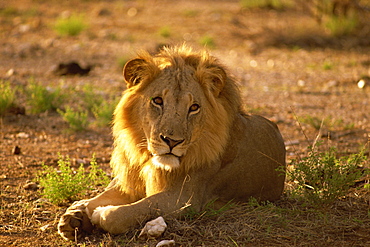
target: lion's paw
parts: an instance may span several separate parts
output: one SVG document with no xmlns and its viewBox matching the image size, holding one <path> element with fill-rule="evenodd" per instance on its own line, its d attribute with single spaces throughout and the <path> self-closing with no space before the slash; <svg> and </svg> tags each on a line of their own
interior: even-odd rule
<svg viewBox="0 0 370 247">
<path fill-rule="evenodd" d="M 109 231 L 103 227 L 103 221 L 106 219 L 108 210 L 117 207 L 113 206 L 109 205 L 110 206 L 101 206 L 96 208 L 93 213 L 91 217 L 91 222 L 95 225 L 107 231 Z"/>
<path fill-rule="evenodd" d="M 64 239 L 69 240 L 74 240 L 82 235 L 83 231 L 88 233 L 92 231 L 93 226 L 88 216 L 86 205 L 87 205 L 87 201 L 79 201 L 74 203 L 69 207 L 65 213 L 60 219 L 58 226 L 58 232 Z"/>
</svg>

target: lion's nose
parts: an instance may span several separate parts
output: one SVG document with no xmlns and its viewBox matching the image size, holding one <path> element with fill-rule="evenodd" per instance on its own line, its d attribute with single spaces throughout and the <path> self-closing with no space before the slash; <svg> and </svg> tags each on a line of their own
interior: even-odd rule
<svg viewBox="0 0 370 247">
<path fill-rule="evenodd" d="M 169 147 L 171 151 L 175 146 L 176 146 L 182 143 L 185 140 L 175 140 L 163 135 L 160 135 L 160 137 Z"/>
</svg>

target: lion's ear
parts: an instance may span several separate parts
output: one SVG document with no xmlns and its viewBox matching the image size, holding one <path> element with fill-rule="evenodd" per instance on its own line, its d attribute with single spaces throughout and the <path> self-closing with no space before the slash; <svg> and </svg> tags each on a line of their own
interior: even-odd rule
<svg viewBox="0 0 370 247">
<path fill-rule="evenodd" d="M 126 63 L 123 69 L 123 75 L 126 82 L 128 88 L 136 85 L 139 84 L 142 79 L 141 77 L 143 73 L 142 73 L 144 69 L 146 62 L 145 60 L 137 58 L 129 61 Z"/>
<path fill-rule="evenodd" d="M 225 71 L 222 67 L 218 66 L 213 66 L 209 68 L 208 68 L 206 73 L 208 78 L 207 79 L 208 83 L 210 83 L 210 85 L 207 85 L 211 88 L 210 89 L 216 98 L 217 98 L 223 89 L 227 79 L 227 75 Z"/>
</svg>

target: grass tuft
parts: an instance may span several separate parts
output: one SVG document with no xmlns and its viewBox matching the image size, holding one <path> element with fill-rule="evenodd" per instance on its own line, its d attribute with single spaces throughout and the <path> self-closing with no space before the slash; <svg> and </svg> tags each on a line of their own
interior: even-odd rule
<svg viewBox="0 0 370 247">
<path fill-rule="evenodd" d="M 15 92 L 11 87 L 9 82 L 0 81 L 0 116 L 4 114 L 14 103 L 15 96 Z"/>
<path fill-rule="evenodd" d="M 258 8 L 280 9 L 282 9 L 285 5 L 284 0 L 240 0 L 239 3 L 241 7 L 245 9 Z"/>
<path fill-rule="evenodd" d="M 88 28 L 88 26 L 85 21 L 82 15 L 73 15 L 67 18 L 61 18 L 57 20 L 54 26 L 54 29 L 59 35 L 64 36 L 76 36 L 80 34 L 83 31 Z"/>
<path fill-rule="evenodd" d="M 35 114 L 45 112 L 49 110 L 55 110 L 61 105 L 63 100 L 63 96 L 60 88 L 56 88 L 56 89 L 44 87 L 39 83 L 34 82 L 36 81 L 31 80 L 25 90 L 27 98 L 27 103 L 30 108 L 31 113 Z"/>
<path fill-rule="evenodd" d="M 350 187 L 354 185 L 356 181 L 366 174 L 363 173 L 368 173 L 368 169 L 363 171 L 359 168 L 364 165 L 366 158 L 363 151 L 353 155 L 346 157 L 337 158 L 336 148 L 331 148 L 325 152 L 318 151 L 320 143 L 317 144 L 310 147 L 309 148 L 308 156 L 303 158 L 300 160 L 293 160 L 291 164 L 295 167 L 292 171 L 288 171 L 291 180 L 295 183 L 295 187 L 291 191 L 291 195 L 313 205 L 319 206 L 332 203 L 337 199 L 346 195 Z"/>
<path fill-rule="evenodd" d="M 88 111 L 86 110 L 78 110 L 80 111 L 75 110 L 68 106 L 67 106 L 65 111 L 63 113 L 63 111 L 59 109 L 57 110 L 58 112 L 69 125 L 72 130 L 76 131 L 80 131 L 86 129 L 88 126 Z"/>
<path fill-rule="evenodd" d="M 214 38 L 208 35 L 205 35 L 200 38 L 199 42 L 201 45 L 211 49 L 214 49 L 216 46 L 214 39 Z"/>
<path fill-rule="evenodd" d="M 113 113 L 116 106 L 118 104 L 119 98 L 115 98 L 117 99 L 113 99 L 106 101 L 105 101 L 98 105 L 95 105 L 92 110 L 92 112 L 96 120 L 96 124 L 99 126 L 108 126 L 112 121 Z"/>
<path fill-rule="evenodd" d="M 357 17 L 355 16 L 330 16 L 328 20 L 326 21 L 325 26 L 329 31 L 331 35 L 335 36 L 336 37 L 340 36 L 344 36 L 352 34 L 356 29 L 358 26 L 359 22 Z"/>
<path fill-rule="evenodd" d="M 166 26 L 164 26 L 160 28 L 158 32 L 161 37 L 168 38 L 171 36 L 171 31 L 170 27 Z"/>
<path fill-rule="evenodd" d="M 102 170 L 98 168 L 94 156 L 90 164 L 90 170 L 87 174 L 82 164 L 76 171 L 71 167 L 71 163 L 68 157 L 65 158 L 59 154 L 58 166 L 58 170 L 43 164 L 43 171 L 38 176 L 38 180 L 43 188 L 42 195 L 56 205 L 66 201 L 72 201 L 80 199 L 83 199 L 83 193 L 89 190 L 95 190 L 97 185 L 102 185 L 106 186 L 109 182 L 109 179 Z"/>
</svg>

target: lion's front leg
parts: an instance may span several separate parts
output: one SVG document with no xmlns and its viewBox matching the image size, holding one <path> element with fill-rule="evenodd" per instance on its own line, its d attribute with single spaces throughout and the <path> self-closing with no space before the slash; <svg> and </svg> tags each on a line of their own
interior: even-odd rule
<svg viewBox="0 0 370 247">
<path fill-rule="evenodd" d="M 201 194 L 193 193 L 185 193 L 181 194 L 177 189 L 173 191 L 164 191 L 130 204 L 126 205 L 97 207 L 92 214 L 91 220 L 93 224 L 112 234 L 118 234 L 123 233 L 145 221 L 161 215 L 163 216 L 168 215 L 177 216 L 182 214 L 185 209 L 189 206 L 196 210 L 200 210 L 201 204 L 197 197 Z"/>
<path fill-rule="evenodd" d="M 138 200 L 137 196 L 120 191 L 115 185 L 114 179 L 104 192 L 93 198 L 88 200 L 84 200 L 75 202 L 69 207 L 65 213 L 60 219 L 58 226 L 58 232 L 64 239 L 69 240 L 74 240 L 84 234 L 92 231 L 94 227 L 91 221 L 91 217 L 95 209 L 99 207 L 118 205 L 124 205 L 132 202 Z"/>
</svg>

